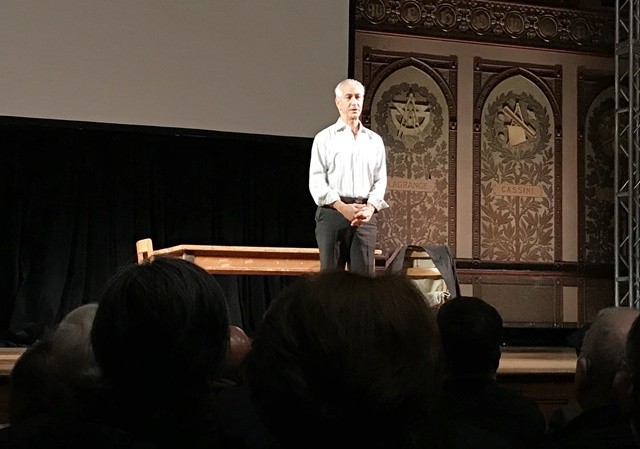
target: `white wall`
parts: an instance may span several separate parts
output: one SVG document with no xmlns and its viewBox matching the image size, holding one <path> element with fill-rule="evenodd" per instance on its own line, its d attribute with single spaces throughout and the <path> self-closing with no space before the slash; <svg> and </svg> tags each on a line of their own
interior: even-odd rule
<svg viewBox="0 0 640 449">
<path fill-rule="evenodd" d="M 272 135 L 310 137 L 337 117 L 333 96 L 334 86 L 348 74 L 349 0 L 343 0 L 164 0 L 0 0 L 0 115 L 191 128 Z"/>
</svg>

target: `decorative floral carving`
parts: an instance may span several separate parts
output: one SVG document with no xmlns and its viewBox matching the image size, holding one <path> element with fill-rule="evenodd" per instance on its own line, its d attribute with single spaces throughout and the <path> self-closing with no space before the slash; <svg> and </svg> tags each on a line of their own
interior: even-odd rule
<svg viewBox="0 0 640 449">
<path fill-rule="evenodd" d="M 385 248 L 406 244 L 448 244 L 448 193 L 449 147 L 443 132 L 448 127 L 444 125 L 443 107 L 426 86 L 415 83 L 400 82 L 386 87 L 379 97 L 375 107 L 376 113 L 372 118 L 373 128 L 382 136 L 387 148 L 387 170 L 390 181 L 388 188 L 387 199 L 391 206 L 380 221 L 379 246 Z"/>
<path fill-rule="evenodd" d="M 484 138 L 482 143 L 480 184 L 481 190 L 481 259 L 498 261 L 531 262 L 548 262 L 554 260 L 554 155 L 551 143 L 552 129 L 548 112 L 536 98 L 528 92 L 516 93 L 509 91 L 500 94 L 486 109 L 483 119 Z M 528 130 L 528 134 L 523 131 L 507 137 L 508 126 Z M 512 111 L 520 111 L 519 115 Z"/>
</svg>

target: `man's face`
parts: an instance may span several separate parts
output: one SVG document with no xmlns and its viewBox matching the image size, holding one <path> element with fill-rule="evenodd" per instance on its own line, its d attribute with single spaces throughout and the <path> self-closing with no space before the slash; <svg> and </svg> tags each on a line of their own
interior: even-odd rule
<svg viewBox="0 0 640 449">
<path fill-rule="evenodd" d="M 348 83 L 341 86 L 342 95 L 336 98 L 336 105 L 339 111 L 340 116 L 344 121 L 355 120 L 359 119 L 362 109 L 364 98 L 364 91 L 358 84 Z"/>
</svg>

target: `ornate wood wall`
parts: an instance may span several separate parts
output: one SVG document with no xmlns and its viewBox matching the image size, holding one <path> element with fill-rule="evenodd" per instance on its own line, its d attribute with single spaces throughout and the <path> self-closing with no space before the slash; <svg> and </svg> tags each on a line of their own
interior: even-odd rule
<svg viewBox="0 0 640 449">
<path fill-rule="evenodd" d="M 612 142 L 611 134 L 614 10 L 586 11 L 505 2 L 427 0 L 355 0 L 355 74 L 367 87 L 364 121 L 384 137 L 388 153 L 390 208 L 381 214 L 381 248 L 402 244 L 447 243 L 457 258 L 463 293 L 477 295 L 494 304 L 510 326 L 576 327 L 592 319 L 600 308 L 613 304 Z"/>
</svg>

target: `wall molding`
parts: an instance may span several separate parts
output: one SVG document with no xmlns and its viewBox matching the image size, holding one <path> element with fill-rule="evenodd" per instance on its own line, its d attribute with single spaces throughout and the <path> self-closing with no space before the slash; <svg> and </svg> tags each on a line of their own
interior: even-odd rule
<svg viewBox="0 0 640 449">
<path fill-rule="evenodd" d="M 608 55 L 613 55 L 615 40 L 615 11 L 585 11 L 482 0 L 355 0 L 355 26 L 357 30 L 441 38 L 467 41 L 536 47 Z"/>
</svg>

